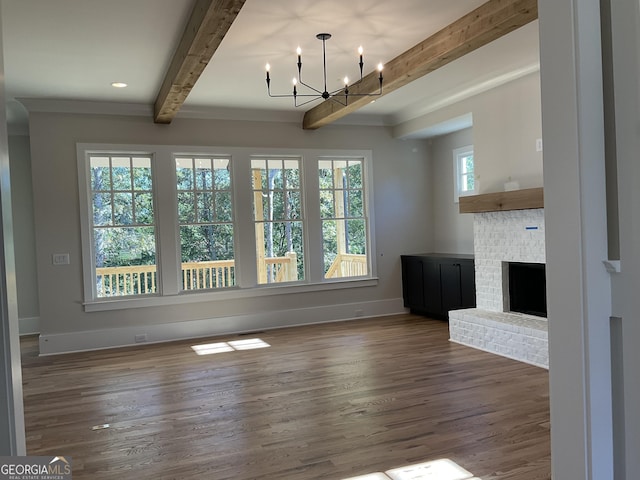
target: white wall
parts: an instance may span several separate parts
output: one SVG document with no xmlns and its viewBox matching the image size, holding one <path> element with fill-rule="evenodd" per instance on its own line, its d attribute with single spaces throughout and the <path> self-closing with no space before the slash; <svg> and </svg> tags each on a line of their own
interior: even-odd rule
<svg viewBox="0 0 640 480">
<path fill-rule="evenodd" d="M 505 182 L 511 180 L 519 181 L 521 189 L 543 186 L 542 152 L 536 151 L 536 139 L 542 138 L 540 78 L 539 73 L 533 73 L 442 109 L 396 126 L 393 131 L 395 136 L 401 138 L 465 115 L 472 114 L 473 121 L 474 155 L 479 193 L 503 191 Z"/>
<path fill-rule="evenodd" d="M 434 208 L 433 215 L 433 239 L 434 251 L 444 253 L 463 253 L 470 254 L 474 253 L 473 234 L 473 214 L 459 214 L 459 202 L 454 201 L 454 173 L 453 150 L 462 147 L 474 144 L 473 129 L 469 128 L 435 138 L 430 141 L 430 155 L 432 166 L 432 176 L 433 180 L 431 187 Z"/>
<path fill-rule="evenodd" d="M 21 334 L 38 332 L 37 323 L 39 313 L 35 251 L 35 239 L 33 215 L 33 201 L 31 175 L 31 168 L 29 136 L 9 136 L 9 153 L 11 174 L 12 196 L 12 207 L 14 223 L 14 235 L 16 266 L 16 277 L 18 300 L 18 313 L 20 320 L 20 328 Z"/>
<path fill-rule="evenodd" d="M 352 304 L 358 304 L 365 315 L 402 311 L 400 253 L 432 250 L 430 231 L 432 206 L 428 186 L 430 179 L 426 145 L 421 141 L 404 141 L 393 139 L 388 129 L 377 127 L 330 126 L 317 131 L 303 131 L 298 124 L 178 119 L 170 125 L 154 125 L 150 118 L 59 114 L 30 112 L 30 125 L 40 313 L 41 350 L 55 351 L 54 342 L 62 349 L 80 349 L 83 339 L 98 338 L 109 343 L 108 336 L 113 335 L 113 343 L 132 343 L 134 329 L 149 331 L 165 329 L 162 339 L 182 333 L 186 336 L 269 327 L 276 321 L 282 325 L 318 321 L 323 312 L 303 309 L 324 306 L 325 320 L 354 317 Z M 241 300 L 211 301 L 178 305 L 86 313 L 82 305 L 81 253 L 77 177 L 76 142 L 95 143 L 246 146 L 282 148 L 340 148 L 367 149 L 373 151 L 374 201 L 376 236 L 378 285 L 373 287 L 245 298 Z M 69 252 L 71 265 L 54 267 L 51 263 L 51 254 Z"/>
</svg>

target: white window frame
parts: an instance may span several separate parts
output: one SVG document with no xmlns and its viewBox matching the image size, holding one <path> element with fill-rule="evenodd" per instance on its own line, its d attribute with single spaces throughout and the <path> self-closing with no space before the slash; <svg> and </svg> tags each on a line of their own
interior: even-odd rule
<svg viewBox="0 0 640 480">
<path fill-rule="evenodd" d="M 179 154 L 173 153 L 173 160 L 174 169 L 177 169 L 177 161 L 180 159 L 188 159 L 195 162 L 200 159 L 210 160 L 213 166 L 216 160 L 224 160 L 228 162 L 228 166 L 230 170 L 230 185 L 229 192 L 231 196 L 231 222 L 221 221 L 217 219 L 206 222 L 194 222 L 189 225 L 219 225 L 231 223 L 233 229 L 234 255 L 234 263 L 235 261 L 235 239 L 236 235 L 235 224 L 235 208 L 233 194 L 234 196 L 233 161 L 230 155 L 192 154 Z M 181 226 L 188 225 L 181 222 L 179 217 L 177 221 L 178 225 L 177 233 L 178 237 L 178 255 L 181 263 L 182 254 L 181 250 L 182 242 L 180 235 Z M 185 288 L 183 280 L 181 278 L 180 289 L 181 292 L 201 292 L 206 289 L 201 289 Z M 190 192 L 194 194 L 194 203 L 197 194 L 201 192 L 194 183 L 193 188 Z M 233 288 L 234 284 L 229 286 L 220 286 L 212 287 L 205 290 L 218 290 L 224 288 Z M 177 173 L 175 186 L 176 192 L 176 210 L 178 206 L 177 196 L 181 192 L 186 192 L 177 189 Z M 224 190 L 215 189 L 215 184 L 211 191 L 207 190 L 213 194 L 220 192 Z M 197 211 L 197 206 L 194 204 L 194 211 Z"/>
<path fill-rule="evenodd" d="M 123 145 L 78 143 L 76 147 L 78 163 L 84 286 L 84 309 L 88 312 L 222 300 L 361 287 L 377 285 L 373 189 L 372 152 L 367 150 L 290 149 L 240 147 L 200 147 L 165 145 Z M 91 227 L 87 155 L 96 152 L 113 154 L 118 153 L 154 155 L 153 177 L 154 209 L 156 223 L 158 287 L 157 294 L 140 297 L 124 297 L 96 298 L 91 286 L 93 282 Z M 217 290 L 182 291 L 180 276 L 181 269 L 175 162 L 174 157 L 180 155 L 227 156 L 231 158 L 236 286 Z M 301 157 L 301 180 L 304 227 L 305 278 L 302 282 L 262 284 L 257 283 L 255 224 L 253 220 L 251 178 L 251 158 L 266 157 Z M 364 277 L 348 277 L 340 279 L 324 279 L 322 230 L 319 195 L 318 162 L 321 158 L 345 158 L 364 159 L 364 204 L 367 228 L 367 261 L 368 275 Z"/>
<path fill-rule="evenodd" d="M 107 297 L 98 297 L 96 281 L 96 270 L 94 244 L 93 211 L 92 212 L 90 160 L 91 156 L 108 156 L 149 157 L 151 161 L 153 206 L 154 210 L 154 222 L 156 257 L 156 292 L 131 296 L 126 298 L 140 298 L 158 296 L 162 291 L 162 286 L 159 261 L 158 221 L 156 197 L 156 176 L 155 157 L 152 151 L 145 149 L 112 149 L 95 148 L 82 150 L 82 154 L 78 150 L 78 170 L 80 202 L 82 251 L 84 298 L 96 301 L 105 301 Z"/>
<path fill-rule="evenodd" d="M 454 187 L 454 202 L 459 203 L 459 197 L 464 196 L 475 195 L 477 191 L 477 187 L 471 190 L 463 190 L 461 182 L 463 175 L 466 175 L 462 171 L 462 160 L 470 155 L 474 155 L 474 148 L 473 145 L 464 146 L 453 150 L 453 165 Z M 474 158 L 474 175 L 475 177 L 476 168 L 475 155 Z M 477 186 L 477 181 L 474 181 L 474 187 Z"/>
</svg>

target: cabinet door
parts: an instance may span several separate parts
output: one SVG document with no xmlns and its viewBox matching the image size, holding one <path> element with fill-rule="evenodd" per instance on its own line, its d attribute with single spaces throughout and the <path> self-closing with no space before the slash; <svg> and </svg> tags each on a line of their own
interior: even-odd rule
<svg viewBox="0 0 640 480">
<path fill-rule="evenodd" d="M 476 304 L 475 279 L 475 268 L 473 262 L 461 262 L 461 308 L 475 308 Z"/>
<path fill-rule="evenodd" d="M 402 256 L 402 263 L 403 289 L 404 306 L 411 309 L 422 310 L 424 307 L 424 287 L 423 264 L 419 257 L 414 257 Z"/>
<path fill-rule="evenodd" d="M 430 313 L 438 316 L 442 315 L 442 309 L 440 269 L 439 263 L 432 261 L 423 261 L 424 285 L 424 309 L 426 313 Z"/>
<path fill-rule="evenodd" d="M 459 263 L 442 263 L 440 266 L 440 272 L 442 288 L 442 314 L 446 316 L 448 311 L 460 308 L 462 304 L 461 281 L 461 267 Z"/>
</svg>

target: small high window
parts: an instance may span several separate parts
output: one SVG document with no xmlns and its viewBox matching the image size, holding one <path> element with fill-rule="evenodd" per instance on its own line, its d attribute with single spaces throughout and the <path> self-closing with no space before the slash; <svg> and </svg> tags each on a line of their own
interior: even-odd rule
<svg viewBox="0 0 640 480">
<path fill-rule="evenodd" d="M 475 171 L 473 146 L 467 146 L 453 150 L 454 172 L 454 201 L 457 202 L 460 196 L 471 195 L 476 193 Z"/>
</svg>

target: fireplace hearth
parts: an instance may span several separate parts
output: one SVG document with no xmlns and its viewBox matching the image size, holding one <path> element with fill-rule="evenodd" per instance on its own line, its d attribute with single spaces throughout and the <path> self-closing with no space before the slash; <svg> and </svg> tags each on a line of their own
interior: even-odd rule
<svg viewBox="0 0 640 480">
<path fill-rule="evenodd" d="M 476 284 L 476 308 L 449 311 L 449 328 L 451 341 L 543 367 L 548 369 L 548 334 L 546 312 L 545 249 L 544 240 L 544 209 L 534 209 L 493 211 L 474 213 L 474 248 Z"/>
</svg>

